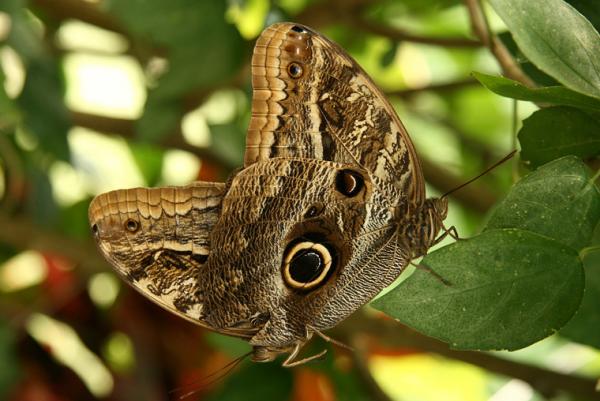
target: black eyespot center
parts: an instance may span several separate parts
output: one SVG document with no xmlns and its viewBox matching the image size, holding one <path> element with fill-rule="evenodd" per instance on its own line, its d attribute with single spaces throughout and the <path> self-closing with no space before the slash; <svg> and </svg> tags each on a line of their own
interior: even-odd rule
<svg viewBox="0 0 600 401">
<path fill-rule="evenodd" d="M 94 235 L 98 235 L 99 233 L 99 229 L 97 224 L 93 224 L 91 228 L 92 232 Z"/>
<path fill-rule="evenodd" d="M 363 176 L 359 173 L 353 170 L 345 169 L 338 172 L 335 183 L 337 191 L 348 197 L 353 197 L 359 194 L 364 186 L 364 180 Z"/>
<path fill-rule="evenodd" d="M 297 25 L 295 25 L 290 29 L 293 31 L 300 33 L 302 33 L 306 32 L 305 29 Z"/>
<path fill-rule="evenodd" d="M 301 77 L 303 74 L 303 69 L 302 67 L 299 63 L 293 62 L 288 65 L 287 69 L 289 76 L 296 79 Z"/>
<path fill-rule="evenodd" d="M 311 205 L 306 211 L 304 215 L 305 220 L 306 219 L 315 217 L 320 214 L 323 210 L 323 209 L 322 205 Z"/>
<path fill-rule="evenodd" d="M 139 227 L 139 222 L 131 218 L 128 218 L 125 223 L 125 227 L 129 232 L 134 233 L 138 231 Z"/>
<path fill-rule="evenodd" d="M 324 268 L 323 257 L 320 253 L 312 249 L 303 249 L 294 255 L 289 267 L 290 276 L 295 282 L 307 284 L 316 279 L 320 274 Z"/>
<path fill-rule="evenodd" d="M 332 275 L 336 267 L 337 259 L 335 248 L 330 245 L 326 245 L 316 238 L 317 236 L 312 233 L 307 233 L 289 244 L 284 254 L 282 269 L 282 275 L 285 283 L 290 289 L 304 293 L 320 287 L 328 281 Z M 310 237 L 316 237 L 311 240 Z"/>
</svg>

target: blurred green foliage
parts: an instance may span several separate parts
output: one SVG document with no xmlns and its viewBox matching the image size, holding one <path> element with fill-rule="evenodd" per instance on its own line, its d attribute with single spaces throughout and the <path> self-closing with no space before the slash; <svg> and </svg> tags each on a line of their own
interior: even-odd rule
<svg viewBox="0 0 600 401">
<path fill-rule="evenodd" d="M 498 371 L 528 382 L 533 399 L 550 398 L 564 390 L 566 399 L 594 398 L 593 379 L 567 376 L 550 380 L 556 353 L 573 345 L 567 339 L 596 348 L 576 348 L 598 367 L 600 311 L 600 261 L 597 250 L 600 200 L 595 181 L 598 168 L 600 113 L 600 2 L 593 0 L 489 0 L 485 19 L 473 18 L 482 11 L 479 1 L 439 0 L 171 0 L 96 0 L 1 0 L 0 11 L 0 263 L 0 397 L 20 401 L 39 393 L 50 399 L 169 399 L 169 390 L 201 382 L 246 350 L 248 345 L 199 329 L 156 308 L 126 287 L 109 307 L 97 301 L 89 288 L 96 273 L 110 270 L 93 247 L 87 225 L 87 207 L 93 195 L 108 189 L 137 185 L 171 185 L 195 179 L 222 181 L 241 164 L 251 103 L 250 62 L 255 37 L 270 23 L 285 20 L 300 21 L 326 34 L 350 53 L 384 91 L 408 129 L 420 155 L 431 193 L 444 193 L 478 173 L 517 146 L 520 158 L 504 165 L 452 196 L 447 227 L 456 226 L 461 237 L 484 230 L 481 234 L 430 253 L 423 263 L 450 284 L 420 268 L 373 305 L 431 337 L 441 338 L 456 347 L 474 349 L 513 349 L 526 346 L 559 330 L 552 343 L 529 347 L 528 358 L 548 370 L 531 373 L 526 362 L 509 369 L 504 354 L 493 360 L 470 360 L 489 372 Z M 332 349 L 324 361 L 296 370 L 284 370 L 277 364 L 258 365 L 245 362 L 222 380 L 200 388 L 196 399 L 366 400 L 382 397 L 371 374 L 378 369 L 373 357 L 402 358 L 405 354 L 435 352 L 455 359 L 465 358 L 418 334 L 415 342 L 393 330 L 367 336 L 370 327 L 402 326 L 367 313 L 333 331 L 346 341 L 366 345 L 357 349 L 357 358 Z M 61 352 L 33 339 L 27 322 L 37 311 L 75 328 L 81 341 L 111 369 L 114 384 L 88 382 L 104 365 L 88 365 L 89 378 L 75 376 L 73 367 L 56 356 Z M 122 81 L 135 82 L 134 72 L 114 67 L 117 59 L 131 62 L 145 86 L 125 89 Z M 511 379 L 486 373 L 490 396 Z M 137 94 L 143 103 L 115 112 L 105 105 L 117 105 Z M 483 34 L 487 19 L 498 42 L 492 47 Z M 14 261 L 27 250 L 36 250 L 38 256 L 20 265 Z M 586 358 L 569 357 L 569 369 L 586 368 Z M 181 157 L 169 158 L 173 150 L 186 151 L 201 167 Z M 101 282 L 106 293 L 119 290 L 113 277 Z M 499 42 L 507 47 L 504 56 L 491 51 Z M 511 61 L 524 75 L 500 67 Z M 98 84 L 86 92 L 80 82 Z M 72 55 L 82 56 L 78 65 L 69 60 Z M 48 335 L 62 336 L 48 325 Z"/>
</svg>

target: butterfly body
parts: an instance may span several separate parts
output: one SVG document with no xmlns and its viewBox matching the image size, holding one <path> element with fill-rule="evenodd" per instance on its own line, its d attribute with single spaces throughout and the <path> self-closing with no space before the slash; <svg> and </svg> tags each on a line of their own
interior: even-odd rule
<svg viewBox="0 0 600 401">
<path fill-rule="evenodd" d="M 254 361 L 267 361 L 282 353 L 291 353 L 287 365 L 312 334 L 331 328 L 392 283 L 413 258 L 423 255 L 435 240 L 448 210 L 445 200 L 425 199 L 423 178 L 415 151 L 405 130 L 389 104 L 361 68 L 336 45 L 304 26 L 285 23 L 271 26 L 258 38 L 253 59 L 253 104 L 243 168 L 234 174 L 226 185 L 198 182 L 187 187 L 121 190 L 99 195 L 90 206 L 90 221 L 100 249 L 119 273 L 144 295 L 176 314 L 213 330 L 247 339 L 254 347 Z"/>
</svg>

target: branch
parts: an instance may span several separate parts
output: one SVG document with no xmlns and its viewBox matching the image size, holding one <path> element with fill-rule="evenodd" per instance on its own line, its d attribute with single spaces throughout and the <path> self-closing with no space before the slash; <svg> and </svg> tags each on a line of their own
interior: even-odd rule
<svg viewBox="0 0 600 401">
<path fill-rule="evenodd" d="M 80 241 L 69 237 L 63 236 L 53 231 L 49 231 L 32 223 L 32 222 L 24 217 L 10 216 L 0 212 L 0 243 L 7 244 L 19 250 L 32 249 L 42 252 L 49 252 L 61 255 L 76 263 L 78 263 L 85 267 L 86 274 L 106 269 L 107 264 L 101 257 L 91 241 Z"/>
<path fill-rule="evenodd" d="M 47 14 L 60 21 L 71 19 L 77 19 L 104 29 L 124 35 L 129 36 L 125 28 L 110 15 L 100 10 L 96 5 L 80 0 L 32 0 L 33 5 L 43 10 Z"/>
<path fill-rule="evenodd" d="M 491 52 L 497 60 L 501 67 L 505 76 L 521 83 L 528 87 L 534 87 L 535 83 L 524 73 L 518 64 L 504 45 L 490 30 L 488 22 L 478 0 L 464 0 L 469 13 L 473 33 L 478 37 L 485 46 L 489 48 Z"/>
<path fill-rule="evenodd" d="M 387 96 L 395 96 L 403 98 L 408 98 L 426 91 L 439 92 L 450 92 L 471 86 L 479 85 L 479 82 L 475 79 L 471 77 L 466 77 L 468 78 L 459 79 L 455 81 L 431 84 L 430 85 L 413 88 L 409 88 L 385 92 Z"/>
<path fill-rule="evenodd" d="M 346 342 L 357 333 L 366 334 L 380 342 L 392 347 L 413 348 L 428 352 L 432 352 L 450 358 L 463 361 L 502 375 L 519 379 L 526 382 L 537 391 L 550 398 L 563 391 L 587 399 L 600 400 L 600 394 L 595 389 L 596 381 L 592 379 L 569 375 L 530 365 L 524 364 L 499 357 L 492 354 L 473 351 L 460 351 L 450 349 L 447 344 L 421 334 L 388 318 L 373 316 L 364 312 L 357 312 L 336 329 L 336 337 Z"/>
<path fill-rule="evenodd" d="M 317 28 L 342 21 L 348 25 L 373 34 L 386 37 L 396 42 L 405 41 L 439 46 L 467 48 L 474 48 L 483 46 L 479 41 L 466 38 L 452 38 L 420 36 L 397 28 L 387 27 L 368 21 L 362 16 L 368 6 L 376 3 L 372 0 L 331 0 L 329 1 L 316 3 L 308 7 L 293 19 L 299 22 Z"/>
<path fill-rule="evenodd" d="M 405 41 L 430 45 L 447 47 L 470 48 L 477 48 L 483 46 L 480 41 L 464 38 L 431 37 L 416 35 L 397 28 L 390 27 L 375 23 L 359 17 L 355 17 L 348 21 L 360 30 L 377 35 L 386 37 L 394 41 L 399 42 Z"/>
</svg>

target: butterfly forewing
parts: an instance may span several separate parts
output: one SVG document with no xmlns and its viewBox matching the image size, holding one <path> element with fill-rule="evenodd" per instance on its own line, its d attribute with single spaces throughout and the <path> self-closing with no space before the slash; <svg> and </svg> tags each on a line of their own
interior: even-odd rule
<svg viewBox="0 0 600 401">
<path fill-rule="evenodd" d="M 311 158 L 356 164 L 370 173 L 374 182 L 388 201 L 394 203 L 403 198 L 418 206 L 424 201 L 424 183 L 418 160 L 411 141 L 392 107 L 362 69 L 337 45 L 306 27 L 289 23 L 280 23 L 267 28 L 258 39 L 252 61 L 253 95 L 252 116 L 248 130 L 245 165 L 275 157 L 292 157 Z"/>
</svg>

